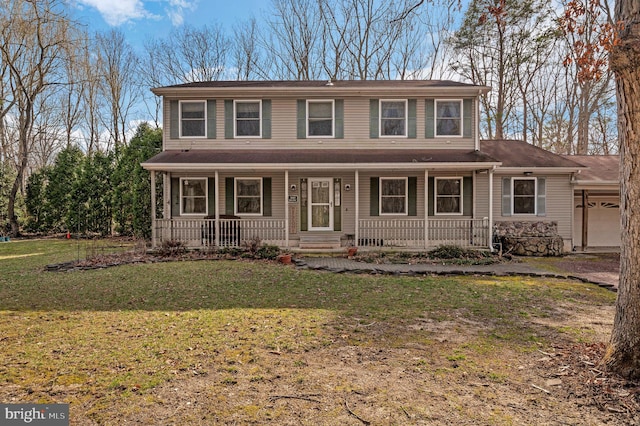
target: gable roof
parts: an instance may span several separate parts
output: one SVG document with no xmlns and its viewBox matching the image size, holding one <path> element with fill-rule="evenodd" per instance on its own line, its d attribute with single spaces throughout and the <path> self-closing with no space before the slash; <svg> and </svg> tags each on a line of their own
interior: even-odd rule
<svg viewBox="0 0 640 426">
<path fill-rule="evenodd" d="M 502 162 L 500 169 L 516 168 L 547 169 L 568 169 L 579 170 L 584 168 L 585 166 L 573 160 L 532 145 L 526 142 L 517 140 L 482 140 L 480 143 L 480 150 Z"/>
</svg>

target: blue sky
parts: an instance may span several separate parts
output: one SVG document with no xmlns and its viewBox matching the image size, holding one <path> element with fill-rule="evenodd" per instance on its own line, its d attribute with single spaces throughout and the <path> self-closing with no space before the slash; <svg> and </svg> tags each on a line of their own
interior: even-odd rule
<svg viewBox="0 0 640 426">
<path fill-rule="evenodd" d="M 106 30 L 113 28 L 118 28 L 122 30 L 129 42 L 136 50 L 141 49 L 145 39 L 153 37 L 164 37 L 174 28 L 187 23 L 197 27 L 205 24 L 220 23 L 231 31 L 234 23 L 260 16 L 270 4 L 270 0 L 69 0 L 70 9 L 75 19 L 88 26 L 89 31 Z"/>
</svg>

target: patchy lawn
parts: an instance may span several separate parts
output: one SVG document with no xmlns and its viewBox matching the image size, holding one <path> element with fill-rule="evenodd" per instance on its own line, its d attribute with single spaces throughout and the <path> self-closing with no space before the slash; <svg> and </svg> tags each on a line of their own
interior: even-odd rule
<svg viewBox="0 0 640 426">
<path fill-rule="evenodd" d="M 615 293 L 573 281 L 526 278 L 361 276 L 304 271 L 273 263 L 253 261 L 192 261 L 129 265 L 92 271 L 45 272 L 44 265 L 77 259 L 97 250 L 80 241 L 49 240 L 0 243 L 0 402 L 70 402 L 71 424 L 368 424 L 609 424 L 618 425 L 638 423 L 638 384 L 626 383 L 599 371 L 598 362 L 611 329 Z M 98 251 L 121 250 L 118 244 L 106 243 Z"/>
</svg>

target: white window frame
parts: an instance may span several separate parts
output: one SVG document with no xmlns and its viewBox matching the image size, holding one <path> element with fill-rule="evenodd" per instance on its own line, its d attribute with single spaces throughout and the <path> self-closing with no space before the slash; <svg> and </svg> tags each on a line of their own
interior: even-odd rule
<svg viewBox="0 0 640 426">
<path fill-rule="evenodd" d="M 207 113 L 207 101 L 198 99 L 199 100 L 179 100 L 179 138 L 199 139 L 203 139 L 207 138 L 207 124 L 208 120 Z M 203 104 L 204 116 L 204 134 L 201 136 L 184 136 L 182 133 L 182 128 L 183 128 L 182 124 L 183 120 L 182 113 L 182 105 L 185 103 L 199 103 Z M 195 119 L 188 119 L 185 121 L 196 121 Z M 201 120 L 199 118 L 197 121 Z"/>
<path fill-rule="evenodd" d="M 464 191 L 463 185 L 464 181 L 463 177 L 457 176 L 452 177 L 434 177 L 434 190 L 433 188 L 434 196 L 433 204 L 434 210 L 434 215 L 456 215 L 460 216 L 463 215 Z M 460 200 L 459 207 L 460 212 L 438 212 L 438 196 L 439 198 L 438 189 L 438 180 L 458 180 L 460 183 L 460 192 L 459 196 Z"/>
<path fill-rule="evenodd" d="M 380 216 L 408 216 L 408 200 L 409 196 L 408 191 L 408 177 L 379 177 L 379 212 Z M 381 183 L 385 180 L 400 180 L 404 181 L 405 188 L 404 203 L 404 213 L 387 213 L 383 212 L 383 184 Z M 388 195 L 384 197 L 392 197 Z"/>
<path fill-rule="evenodd" d="M 462 138 L 464 133 L 464 128 L 463 130 L 464 122 L 463 99 L 435 99 L 434 108 L 434 134 L 436 138 Z M 438 134 L 438 119 L 439 121 L 438 112 L 438 103 L 443 103 L 446 102 L 458 102 L 460 105 L 460 119 L 459 117 L 460 124 L 459 128 L 460 130 L 459 134 L 455 135 L 442 135 Z"/>
<path fill-rule="evenodd" d="M 380 99 L 379 102 L 379 118 L 378 116 L 379 124 L 378 122 L 379 136 L 381 138 L 408 138 L 408 99 Z M 391 118 L 383 118 L 383 109 L 382 107 L 383 103 L 389 103 L 392 102 L 400 102 L 404 103 L 404 134 L 400 135 L 384 135 L 383 130 L 382 121 L 390 119 Z"/>
<path fill-rule="evenodd" d="M 235 177 L 234 180 L 234 214 L 237 216 L 263 216 L 263 199 L 264 195 L 263 186 L 263 179 L 260 177 Z M 238 181 L 243 180 L 259 181 L 260 195 L 259 213 L 240 213 L 238 210 L 238 200 L 239 196 L 238 185 Z"/>
<path fill-rule="evenodd" d="M 306 103 L 306 137 L 309 138 L 335 138 L 335 100 L 331 99 L 321 99 L 315 100 L 307 100 Z M 331 126 L 331 135 L 312 135 L 309 133 L 310 127 L 309 123 L 311 119 L 309 115 L 310 110 L 309 105 L 314 104 L 323 103 L 331 103 L 331 109 L 332 113 L 331 118 L 332 123 Z"/>
<path fill-rule="evenodd" d="M 242 100 L 234 100 L 233 116 L 234 136 L 236 138 L 262 138 L 262 126 L 263 122 L 262 107 L 262 99 L 250 99 Z M 237 113 L 237 104 L 246 104 L 249 103 L 258 103 L 258 110 L 259 118 L 258 116 L 259 126 L 259 135 L 238 135 L 237 130 L 237 124 L 238 120 Z"/>
<path fill-rule="evenodd" d="M 180 210 L 180 216 L 194 216 L 203 217 L 209 215 L 208 208 L 209 201 L 208 198 L 208 177 L 181 177 L 180 180 L 179 194 Z M 188 196 L 183 194 L 183 182 L 186 181 L 196 181 L 194 180 L 204 181 L 205 185 L 205 193 L 204 197 L 205 201 L 205 212 L 201 213 L 188 213 L 184 212 L 184 207 L 183 199 Z M 195 196 L 191 198 L 196 198 Z"/>
<path fill-rule="evenodd" d="M 511 177 L 511 211 L 512 215 L 517 216 L 536 216 L 538 211 L 538 181 L 537 177 Z M 534 192 L 533 196 L 534 200 L 534 211 L 531 213 L 515 213 L 515 201 L 516 197 L 515 192 L 515 181 L 523 181 L 525 180 L 534 181 Z"/>
</svg>

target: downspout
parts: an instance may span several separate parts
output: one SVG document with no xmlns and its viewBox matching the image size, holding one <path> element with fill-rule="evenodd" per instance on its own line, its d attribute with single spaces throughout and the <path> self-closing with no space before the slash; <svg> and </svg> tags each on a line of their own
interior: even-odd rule
<svg viewBox="0 0 640 426">
<path fill-rule="evenodd" d="M 488 195 L 489 200 L 488 219 L 488 243 L 490 251 L 492 252 L 494 251 L 493 242 L 493 191 L 493 177 L 496 166 L 492 166 L 492 168 L 488 170 L 489 186 L 489 197 Z"/>
</svg>

